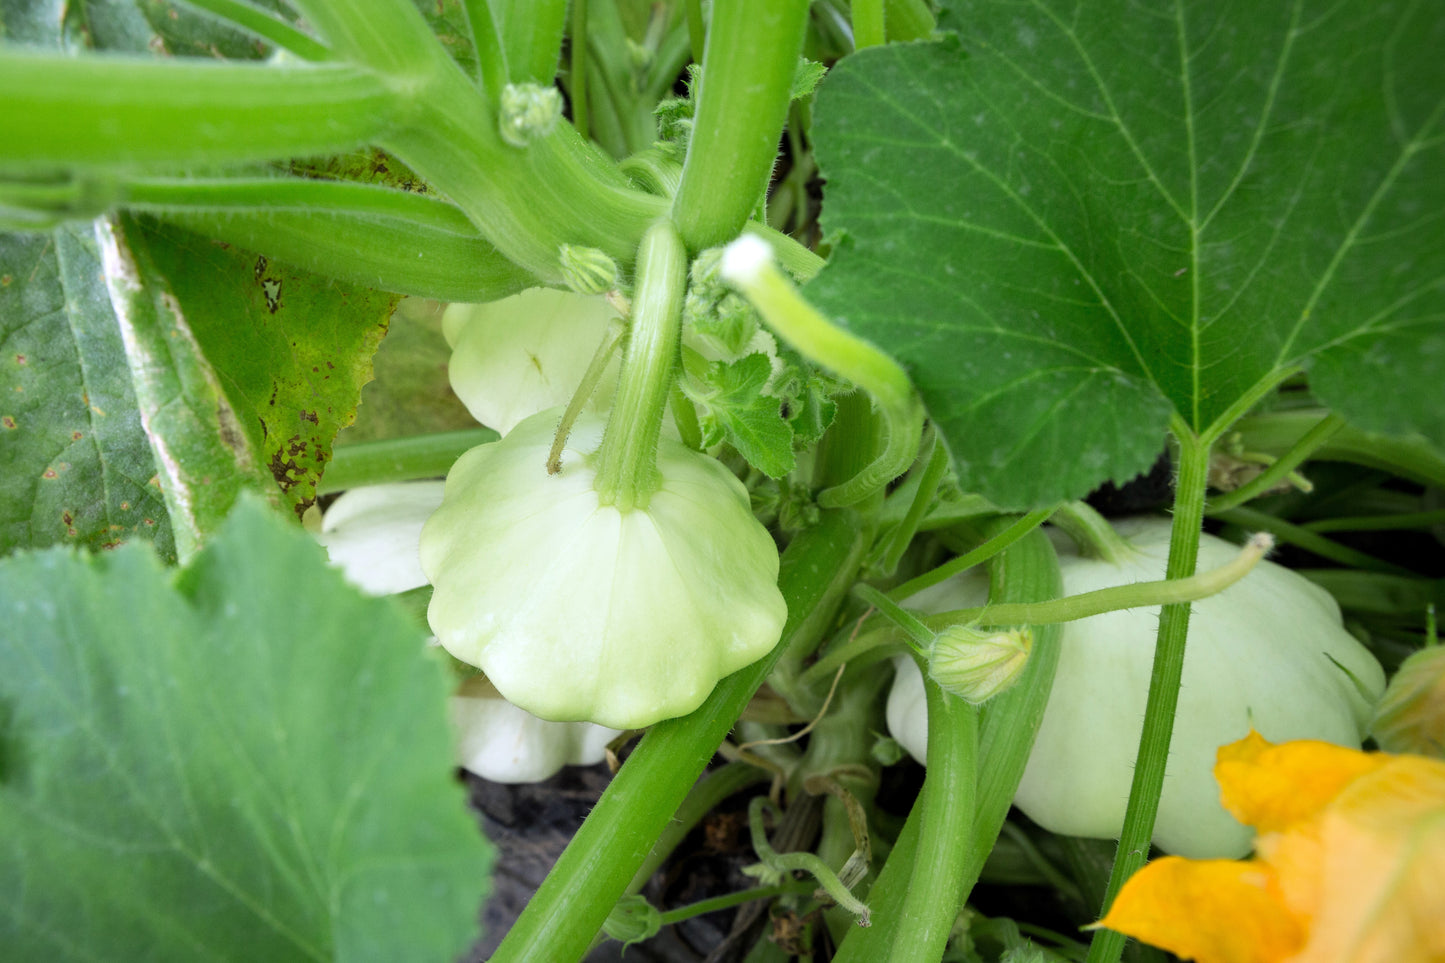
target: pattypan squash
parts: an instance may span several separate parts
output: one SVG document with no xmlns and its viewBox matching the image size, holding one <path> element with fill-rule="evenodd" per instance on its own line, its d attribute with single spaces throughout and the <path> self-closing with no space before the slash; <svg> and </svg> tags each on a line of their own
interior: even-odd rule
<svg viewBox="0 0 1445 963">
<path fill-rule="evenodd" d="M 339 496 L 324 513 L 317 538 L 326 549 L 331 562 L 342 569 L 348 581 L 369 595 L 387 595 L 411 590 L 427 584 L 418 555 L 418 540 L 422 525 L 442 502 L 443 482 L 421 481 L 375 485 L 351 489 Z"/>
<path fill-rule="evenodd" d="M 548 475 L 546 463 L 559 413 L 550 410 L 523 421 L 501 440 L 474 448 L 457 460 L 447 479 L 443 503 L 422 531 L 421 562 L 434 587 L 428 618 L 442 645 L 458 659 L 480 667 L 506 699 L 547 720 L 587 720 L 618 729 L 638 728 L 695 710 L 721 678 L 767 654 L 779 639 L 787 608 L 775 584 L 779 563 L 774 540 L 752 514 L 746 488 L 721 464 L 663 436 L 656 451 L 659 486 L 644 505 L 625 510 L 603 503 L 594 484 L 602 421 L 584 416 L 572 429 L 558 474 Z"/>
<path fill-rule="evenodd" d="M 1222 808 L 1213 771 L 1217 749 L 1255 730 L 1273 742 L 1310 738 L 1358 748 L 1385 678 L 1374 657 L 1343 628 L 1338 606 L 1327 592 L 1286 568 L 1264 560 L 1237 585 L 1194 603 L 1169 763 L 1153 839 L 1164 850 L 1193 858 L 1236 857 L 1248 851 L 1252 833 Z M 1144 716 L 1157 627 L 1158 607 L 1116 611 L 1064 624 L 1062 652 L 1049 703 L 1014 803 L 1048 831 L 1083 837 L 1117 838 L 1122 826 Z M 1123 520 L 1115 525 L 1130 547 L 1116 563 L 1083 555 L 1062 537 L 1056 537 L 1065 594 L 1163 578 L 1171 533 L 1168 519 Z M 926 755 L 926 714 L 921 676 L 912 659 L 900 658 L 886 713 L 891 734 L 921 762 Z M 974 571 L 910 599 L 910 606 L 935 613 L 984 604 L 987 577 Z M 1239 547 L 1205 533 L 1201 536 L 1198 569 L 1214 568 L 1235 559 Z"/>
<path fill-rule="evenodd" d="M 477 675 L 465 681 L 450 701 L 450 718 L 457 737 L 457 761 L 460 766 L 482 778 L 498 783 L 528 783 L 546 780 L 568 765 L 592 765 L 604 760 L 608 744 L 621 733 L 616 730 L 583 722 L 553 722 L 540 719 L 505 700 L 484 676 Z"/>
<path fill-rule="evenodd" d="M 474 675 L 463 681 L 448 702 L 458 765 L 487 780 L 506 783 L 537 782 L 551 777 L 565 765 L 592 765 L 604 759 L 606 747 L 619 731 L 584 723 L 556 723 L 542 720 L 507 702 L 482 675 Z M 417 547 L 425 520 L 442 504 L 443 482 L 421 481 L 358 487 L 341 494 L 325 511 L 318 539 L 349 582 L 372 596 L 409 591 L 426 584 Z"/>
<path fill-rule="evenodd" d="M 452 304 L 443 315 L 443 332 L 453 350 L 449 364 L 449 378 L 453 390 L 476 420 L 505 436 L 520 421 L 540 411 L 567 404 L 584 375 L 617 312 L 605 298 L 536 287 L 495 302 L 483 304 Z M 616 389 L 619 361 L 615 353 L 590 399 L 592 410 L 605 412 Z"/>
</svg>

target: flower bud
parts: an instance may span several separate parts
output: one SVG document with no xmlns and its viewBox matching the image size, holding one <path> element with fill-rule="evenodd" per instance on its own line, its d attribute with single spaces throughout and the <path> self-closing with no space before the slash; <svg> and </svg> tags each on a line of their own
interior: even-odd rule
<svg viewBox="0 0 1445 963">
<path fill-rule="evenodd" d="M 1435 645 L 1417 652 L 1404 661 L 1390 682 L 1377 708 L 1369 729 L 1381 748 L 1389 752 L 1406 753 L 1445 757 L 1445 646 Z"/>
<path fill-rule="evenodd" d="M 562 115 L 561 93 L 554 87 L 546 87 L 533 83 L 504 85 L 500 98 L 499 133 L 506 142 L 515 147 L 525 148 L 533 141 L 545 136 L 555 128 Z"/>
<path fill-rule="evenodd" d="M 1032 631 L 1027 627 L 1005 630 L 981 630 L 963 625 L 953 625 L 939 634 L 929 655 L 929 675 L 945 690 L 976 706 L 1009 688 L 1018 678 L 1027 662 L 1033 640 Z"/>
<path fill-rule="evenodd" d="M 600 249 L 563 243 L 559 250 L 559 260 L 564 280 L 570 289 L 580 295 L 602 295 L 617 287 L 619 282 L 619 270 L 615 260 Z"/>
</svg>

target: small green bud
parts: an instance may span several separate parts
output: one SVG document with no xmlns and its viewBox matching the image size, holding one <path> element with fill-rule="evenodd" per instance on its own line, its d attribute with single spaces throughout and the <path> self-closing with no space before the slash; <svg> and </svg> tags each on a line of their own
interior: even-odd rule
<svg viewBox="0 0 1445 963">
<path fill-rule="evenodd" d="M 977 629 L 955 624 L 938 635 L 929 657 L 929 675 L 945 690 L 972 704 L 980 704 L 1009 688 L 1018 678 L 1027 662 L 1033 640 L 1031 628 L 1025 627 L 1002 631 Z"/>
<path fill-rule="evenodd" d="M 554 87 L 544 87 L 534 83 L 506 84 L 501 93 L 500 103 L 499 132 L 505 141 L 515 147 L 525 148 L 533 141 L 545 136 L 553 130 L 562 116 L 562 103 L 559 91 Z"/>
<path fill-rule="evenodd" d="M 1445 757 L 1445 646 L 1435 645 L 1416 652 L 1404 661 L 1390 682 L 1375 711 L 1370 730 L 1380 747 L 1388 752 L 1421 754 L 1440 758 Z"/>
<path fill-rule="evenodd" d="M 654 936 L 660 931 L 662 919 L 661 913 L 641 896 L 633 894 L 622 897 L 613 908 L 603 924 L 603 930 L 610 937 L 621 942 L 626 946 L 644 941 Z"/>
<path fill-rule="evenodd" d="M 616 261 L 600 249 L 566 244 L 562 244 L 559 250 L 559 260 L 564 280 L 574 292 L 584 295 L 599 295 L 607 293 L 617 287 L 619 282 L 619 271 Z"/>
</svg>

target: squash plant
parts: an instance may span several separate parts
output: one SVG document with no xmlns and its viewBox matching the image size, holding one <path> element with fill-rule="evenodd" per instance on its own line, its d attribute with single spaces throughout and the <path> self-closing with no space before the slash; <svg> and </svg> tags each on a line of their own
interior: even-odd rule
<svg viewBox="0 0 1445 963">
<path fill-rule="evenodd" d="M 1337 566 L 1319 573 L 1384 656 L 1416 644 L 1432 571 L 1362 552 L 1324 534 L 1344 527 L 1424 528 L 1440 519 L 1419 486 L 1445 486 L 1445 229 L 1445 16 L 1430 2 L 1181 0 L 1149 10 L 1115 0 L 675 0 L 90 0 L 62 5 L 6 0 L 0 27 L 0 577 L 0 942 L 15 959 L 452 959 L 468 946 L 490 859 L 450 778 L 449 667 L 426 645 L 418 606 L 365 598 L 346 586 L 300 523 L 329 492 L 449 474 L 446 502 L 419 540 L 433 629 L 514 701 L 555 720 L 588 719 L 647 730 L 493 959 L 578 961 L 601 932 L 654 933 L 636 894 L 690 824 L 747 781 L 727 766 L 697 782 L 716 749 L 778 776 L 788 804 L 826 795 L 816 853 L 775 850 L 761 798 L 750 813 L 761 886 L 696 910 L 763 898 L 803 919 L 813 959 L 938 961 L 945 953 L 1023 952 L 1018 925 L 960 914 L 978 877 L 1024 830 L 999 838 L 1050 696 L 1064 618 L 1164 602 L 1113 873 L 1084 887 L 1096 915 L 1148 856 L 1178 708 L 1192 600 L 1218 586 L 1193 576 L 1205 519 L 1272 532 Z M 887 662 L 912 636 L 978 622 L 978 610 L 923 624 L 896 603 L 978 564 L 989 571 L 989 607 L 1028 626 L 1028 658 L 1010 687 L 975 706 L 927 680 L 927 778 L 901 830 L 872 805 L 889 747 L 879 742 Z M 1174 467 L 1164 588 L 1065 601 L 1045 519 L 1077 533 L 1095 523 L 1071 502 L 1149 470 L 1166 450 Z M 569 325 L 508 308 L 451 308 L 452 373 L 472 412 L 504 412 L 506 439 L 441 410 L 439 364 L 377 365 L 379 389 L 407 415 L 362 443 L 344 436 L 400 298 L 489 305 L 523 293 L 521 304 L 590 297 L 592 322 Z M 1370 466 L 1366 483 L 1337 481 L 1328 500 L 1271 493 L 1318 457 Z M 1089 945 L 1043 933 L 1052 954 L 1113 963 L 1124 937 L 1099 929 Z M 562 369 L 566 385 L 528 419 L 513 396 Z M 530 317 L 558 350 L 509 357 Z"/>
</svg>

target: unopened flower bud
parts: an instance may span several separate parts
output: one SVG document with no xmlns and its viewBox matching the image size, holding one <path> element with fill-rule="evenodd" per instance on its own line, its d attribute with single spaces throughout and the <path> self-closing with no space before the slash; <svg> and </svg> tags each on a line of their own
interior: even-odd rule
<svg viewBox="0 0 1445 963">
<path fill-rule="evenodd" d="M 513 146 L 523 148 L 552 131 L 562 116 L 562 103 L 559 91 L 554 87 L 546 87 L 533 83 L 507 84 L 502 90 L 500 99 L 499 132 L 503 139 Z"/>
<path fill-rule="evenodd" d="M 619 282 L 619 271 L 615 260 L 600 249 L 590 247 L 562 244 L 559 251 L 559 259 L 564 281 L 572 291 L 582 295 L 599 295 L 607 293 L 617 287 Z"/>
<path fill-rule="evenodd" d="M 1414 653 L 1402 663 L 1377 706 L 1370 730 L 1379 746 L 1389 752 L 1445 757 L 1445 646 L 1435 645 Z"/>
<path fill-rule="evenodd" d="M 1027 627 L 1005 630 L 982 630 L 955 624 L 938 635 L 929 658 L 929 675 L 945 690 L 972 704 L 980 704 L 1009 688 L 1017 679 L 1026 664 L 1033 642 L 1032 631 Z"/>
</svg>

